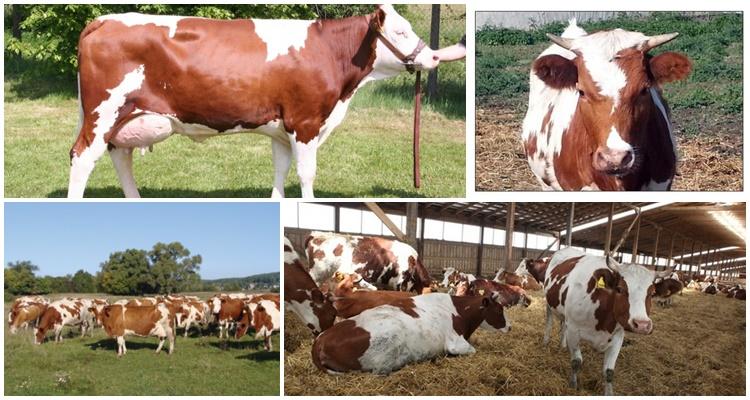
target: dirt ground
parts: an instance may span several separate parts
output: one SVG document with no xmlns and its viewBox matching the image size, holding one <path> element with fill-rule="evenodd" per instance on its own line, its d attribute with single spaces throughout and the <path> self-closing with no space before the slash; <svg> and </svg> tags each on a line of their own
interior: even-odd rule
<svg viewBox="0 0 750 400">
<path fill-rule="evenodd" d="M 743 182 L 742 168 L 743 160 L 742 120 L 734 116 L 713 115 L 685 110 L 675 110 L 673 116 L 675 133 L 678 143 L 679 162 L 672 190 L 685 191 L 741 191 Z M 477 105 L 476 120 L 476 191 L 534 191 L 541 190 L 527 163 L 520 138 L 521 128 L 524 113 L 515 107 L 499 104 Z M 695 133 L 685 134 L 686 128 Z"/>
<path fill-rule="evenodd" d="M 579 391 L 568 388 L 569 358 L 567 351 L 558 348 L 558 327 L 553 329 L 550 345 L 543 347 L 544 305 L 541 292 L 531 292 L 533 301 L 529 308 L 513 308 L 507 312 L 513 329 L 506 334 L 478 330 L 470 340 L 478 352 L 470 356 L 446 357 L 409 365 L 387 376 L 380 376 L 367 373 L 352 373 L 335 376 L 322 373 L 312 364 L 310 353 L 313 336 L 292 312 L 285 314 L 285 394 L 290 395 L 600 395 L 603 391 L 601 371 L 604 356 L 583 345 L 583 368 L 579 376 Z M 655 325 L 654 333 L 646 336 L 628 333 L 615 370 L 614 392 L 621 395 L 745 395 L 745 339 L 746 333 L 745 302 L 720 296 L 706 295 L 693 290 L 685 290 L 684 295 L 676 297 L 670 309 L 653 306 L 651 316 Z"/>
</svg>

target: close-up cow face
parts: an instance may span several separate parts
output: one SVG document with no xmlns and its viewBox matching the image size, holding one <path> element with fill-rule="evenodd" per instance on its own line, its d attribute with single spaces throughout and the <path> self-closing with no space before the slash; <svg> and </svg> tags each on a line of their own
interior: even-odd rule
<svg viewBox="0 0 750 400">
<path fill-rule="evenodd" d="M 389 42 L 401 53 L 405 56 L 413 58 L 413 67 L 417 70 L 429 70 L 435 68 L 439 63 L 439 58 L 422 40 L 414 31 L 410 23 L 404 18 L 390 5 L 379 5 L 376 16 L 384 37 Z M 407 69 L 407 65 L 391 50 L 383 40 L 377 40 L 376 59 L 373 66 L 374 70 L 384 76 L 396 75 Z"/>
<path fill-rule="evenodd" d="M 504 313 L 504 308 L 508 306 L 507 301 L 501 296 L 497 292 L 493 292 L 482 300 L 482 307 L 484 319 L 480 327 L 487 330 L 498 331 L 505 333 L 509 332 L 511 328 L 510 321 L 506 320 Z"/>
<path fill-rule="evenodd" d="M 655 130 L 648 127 L 657 124 L 669 126 L 667 109 L 661 98 L 660 89 L 662 84 L 684 79 L 690 74 L 691 61 L 682 54 L 667 52 L 654 56 L 647 54 L 650 50 L 675 38 L 677 33 L 649 37 L 641 33 L 616 29 L 609 31 L 603 31 L 572 39 L 548 35 L 553 42 L 573 53 L 573 59 L 554 54 L 541 57 L 534 62 L 535 74 L 551 88 L 572 90 L 577 96 L 577 112 L 580 116 L 580 123 L 589 136 L 592 167 L 597 171 L 612 175 L 624 175 L 638 168 L 640 144 L 645 141 L 644 135 Z"/>
<path fill-rule="evenodd" d="M 610 267 L 619 274 L 615 288 L 614 312 L 617 322 L 629 331 L 641 334 L 650 334 L 653 329 L 653 324 L 650 318 L 651 300 L 655 290 L 653 282 L 656 278 L 668 276 L 672 270 L 660 271 L 655 271 L 644 266 L 635 264 L 619 264 L 612 262 Z"/>
</svg>

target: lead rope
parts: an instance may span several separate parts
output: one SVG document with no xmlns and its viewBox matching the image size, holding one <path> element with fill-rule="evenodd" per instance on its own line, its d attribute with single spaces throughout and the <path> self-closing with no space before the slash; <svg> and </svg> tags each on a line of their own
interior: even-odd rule
<svg viewBox="0 0 750 400">
<path fill-rule="evenodd" d="M 421 102 L 421 71 L 416 71 L 415 94 L 414 124 L 413 129 L 413 179 L 415 188 L 419 189 L 421 184 L 420 163 L 420 124 Z"/>
</svg>

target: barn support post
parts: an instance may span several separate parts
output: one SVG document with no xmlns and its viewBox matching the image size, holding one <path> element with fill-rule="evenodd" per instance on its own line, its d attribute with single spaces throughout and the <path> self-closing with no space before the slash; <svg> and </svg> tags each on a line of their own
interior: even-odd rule
<svg viewBox="0 0 750 400">
<path fill-rule="evenodd" d="M 505 258 L 503 268 L 507 270 L 511 263 L 512 258 L 513 242 L 514 223 L 515 211 L 515 203 L 511 201 L 508 205 L 508 209 L 506 215 L 506 228 L 505 232 L 506 236 L 505 240 L 506 250 Z"/>
<path fill-rule="evenodd" d="M 422 217 L 420 223 L 420 236 L 418 246 L 418 254 L 423 257 L 423 262 L 424 260 L 424 245 L 425 239 L 424 241 L 425 229 L 425 216 L 424 218 L 425 213 L 421 212 Z M 425 207 L 424 205 L 420 205 L 420 206 L 423 212 Z"/>
<path fill-rule="evenodd" d="M 528 226 L 525 226 L 524 229 L 524 246 L 522 252 L 522 258 L 524 258 L 524 259 L 528 257 Z"/>
<path fill-rule="evenodd" d="M 685 247 L 685 243 L 686 239 L 683 235 L 682 238 L 681 243 L 680 258 L 679 269 L 680 271 L 684 271 L 684 261 Z"/>
<path fill-rule="evenodd" d="M 637 213 L 636 216 L 637 219 L 636 228 L 633 241 L 632 250 L 633 248 L 632 257 L 632 261 L 633 263 L 637 263 L 638 248 L 640 231 L 641 223 L 641 217 L 640 213 Z"/>
<path fill-rule="evenodd" d="M 486 220 L 482 219 L 480 225 L 480 239 L 478 248 L 477 253 L 476 275 L 479 278 L 482 274 L 483 255 L 484 245 L 485 221 Z"/>
<path fill-rule="evenodd" d="M 652 265 L 657 265 L 658 252 L 661 229 L 659 226 L 655 226 L 656 230 L 656 235 L 653 254 L 652 255 Z"/>
<path fill-rule="evenodd" d="M 340 206 L 338 205 L 334 205 L 334 229 L 335 233 L 339 233 L 341 232 L 340 227 Z"/>
<path fill-rule="evenodd" d="M 419 204 L 415 202 L 406 202 L 406 235 L 408 238 L 408 243 L 416 248 L 418 247 L 417 234 L 417 230 L 418 208 Z M 421 256 L 421 252 L 419 255 Z"/>
<path fill-rule="evenodd" d="M 560 250 L 561 248 L 561 233 L 559 232 L 557 232 L 555 236 L 556 236 L 557 246 L 557 250 Z"/>
<path fill-rule="evenodd" d="M 713 276 L 718 276 L 718 264 L 717 259 L 721 256 L 717 256 L 718 250 L 718 248 L 715 248 L 713 253 L 712 262 L 712 268 Z"/>
<path fill-rule="evenodd" d="M 691 280 L 693 277 L 693 262 L 692 257 L 694 252 L 695 246 L 695 240 L 692 240 L 690 255 L 691 261 L 692 262 L 688 263 L 689 269 L 689 276 Z"/>
<path fill-rule="evenodd" d="M 613 223 L 614 203 L 611 203 L 610 208 L 608 215 L 608 220 L 604 248 L 605 254 L 609 255 L 611 248 L 611 240 Z"/>
<path fill-rule="evenodd" d="M 365 202 L 364 204 L 381 220 L 397 238 L 399 240 L 408 243 L 408 238 L 393 222 L 377 204 L 373 202 Z"/>
<path fill-rule="evenodd" d="M 673 251 L 675 240 L 675 236 L 677 235 L 673 233 L 671 236 L 670 243 L 669 251 L 668 255 L 666 268 L 670 268 L 672 266 L 673 260 L 672 261 L 673 255 Z"/>
<path fill-rule="evenodd" d="M 566 246 L 568 247 L 572 246 L 572 231 L 574 219 L 575 209 L 575 203 L 571 201 L 570 207 L 567 225 L 566 234 Z"/>
<path fill-rule="evenodd" d="M 704 246 L 706 246 L 702 243 L 700 243 L 700 245 L 699 249 L 700 249 L 696 265 L 696 275 L 700 275 L 701 273 L 701 269 L 703 258 Z"/>
</svg>

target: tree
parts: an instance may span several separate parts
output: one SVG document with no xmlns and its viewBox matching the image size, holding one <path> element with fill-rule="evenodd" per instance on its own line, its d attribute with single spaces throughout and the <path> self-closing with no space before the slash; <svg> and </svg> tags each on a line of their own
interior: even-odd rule
<svg viewBox="0 0 750 400">
<path fill-rule="evenodd" d="M 132 249 L 127 250 L 110 254 L 109 259 L 100 265 L 101 270 L 99 276 L 101 288 L 104 292 L 115 294 L 127 294 L 127 295 L 148 293 L 151 292 L 149 264 L 149 260 L 147 254 L 144 250 Z"/>
<path fill-rule="evenodd" d="M 93 275 L 81 269 L 75 273 L 71 279 L 72 286 L 74 292 L 79 293 L 94 293 L 96 289 L 95 279 Z"/>
<path fill-rule="evenodd" d="M 15 295 L 26 294 L 32 294 L 37 293 L 37 284 L 34 272 L 39 270 L 39 267 L 33 264 L 29 261 L 19 261 L 15 262 L 10 262 L 4 272 L 4 277 L 5 281 L 4 288 Z"/>
<path fill-rule="evenodd" d="M 191 252 L 179 242 L 174 242 L 167 244 L 157 242 L 148 254 L 151 264 L 151 285 L 155 293 L 169 294 L 170 293 L 180 292 L 196 286 L 200 283 L 200 278 L 197 272 L 203 259 L 200 255 L 190 256 Z"/>
</svg>

